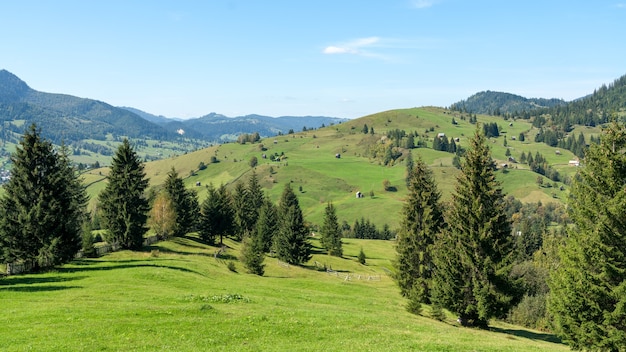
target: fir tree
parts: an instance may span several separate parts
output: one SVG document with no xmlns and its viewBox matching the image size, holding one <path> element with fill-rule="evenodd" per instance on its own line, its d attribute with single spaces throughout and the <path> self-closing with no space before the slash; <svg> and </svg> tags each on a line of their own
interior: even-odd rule
<svg viewBox="0 0 626 352">
<path fill-rule="evenodd" d="M 401 228 L 398 237 L 396 250 L 397 256 L 395 263 L 396 271 L 396 279 L 401 290 L 401 294 L 414 303 L 430 303 L 430 289 L 433 266 L 431 254 L 434 242 L 443 225 L 443 216 L 440 204 L 440 193 L 437 188 L 431 171 L 419 156 L 409 179 L 408 195 L 402 211 Z"/>
<path fill-rule="evenodd" d="M 265 200 L 261 206 L 258 220 L 255 229 L 255 237 L 262 243 L 263 251 L 267 253 L 272 249 L 272 242 L 274 237 L 278 231 L 278 211 L 275 205 L 268 200 Z"/>
<path fill-rule="evenodd" d="M 434 246 L 433 258 L 436 268 L 433 272 L 432 298 L 435 303 L 457 314 L 462 324 L 486 327 L 489 319 L 493 317 L 503 317 L 518 298 L 516 286 L 509 278 L 514 245 L 510 224 L 506 216 L 504 196 L 494 173 L 494 162 L 484 136 L 477 129 L 474 138 L 471 139 L 460 174 L 457 178 L 456 190 L 446 221 L 448 225 Z"/>
<path fill-rule="evenodd" d="M 195 230 L 198 221 L 199 207 L 196 193 L 192 190 L 186 189 L 182 179 L 178 174 L 173 166 L 172 167 L 164 184 L 164 189 L 168 195 L 175 215 L 175 225 L 173 233 L 174 236 L 181 236 L 186 234 Z"/>
<path fill-rule="evenodd" d="M 413 176 L 414 168 L 415 164 L 412 155 L 411 151 L 409 151 L 406 160 L 406 176 L 405 178 L 406 186 L 409 187 L 411 180 Z"/>
<path fill-rule="evenodd" d="M 586 152 L 585 165 L 573 184 L 569 203 L 570 215 L 576 226 L 569 231 L 566 243 L 560 254 L 560 264 L 552 276 L 550 284 L 551 292 L 549 309 L 553 316 L 557 332 L 573 349 L 581 349 L 615 351 L 626 349 L 626 246 L 626 224 L 624 220 L 624 210 L 626 205 L 626 156 L 623 152 L 626 148 L 626 130 L 624 125 L 613 123 L 605 132 L 599 145 L 592 145 Z"/>
<path fill-rule="evenodd" d="M 118 243 L 122 248 L 131 249 L 139 249 L 143 242 L 143 236 L 147 230 L 146 224 L 149 207 L 148 201 L 144 194 L 148 184 L 143 164 L 128 140 L 124 139 L 123 143 L 119 146 L 112 160 L 106 188 L 101 192 L 99 197 L 104 226 L 107 230 L 106 239 L 108 243 Z"/>
<path fill-rule="evenodd" d="M 264 272 L 264 256 L 263 245 L 258 237 L 246 236 L 243 240 L 241 251 L 241 257 L 240 259 L 248 271 L 249 273 L 261 276 L 263 276 Z"/>
<path fill-rule="evenodd" d="M 234 218 L 235 234 L 237 240 L 241 240 L 246 236 L 250 236 L 255 225 L 256 219 L 258 216 L 257 209 L 253 208 L 249 191 L 242 182 L 238 182 L 235 186 L 232 196 L 232 206 Z"/>
<path fill-rule="evenodd" d="M 87 197 L 81 181 L 69 161 L 67 148 L 63 147 L 59 153 L 54 150 L 51 142 L 42 138 L 40 130 L 33 123 L 25 133 L 11 158 L 13 164 L 10 181 L 4 186 L 5 191 L 0 201 L 0 242 L 2 259 L 7 262 L 21 260 L 34 262 L 36 267 L 44 267 L 69 262 L 81 247 L 82 223 L 86 221 L 85 208 Z"/>
<path fill-rule="evenodd" d="M 250 216 L 252 224 L 256 224 L 258 220 L 261 208 L 265 202 L 265 196 L 262 188 L 259 182 L 256 172 L 252 169 L 252 174 L 248 180 L 247 187 L 248 201 L 250 204 L 250 209 L 252 212 Z"/>
<path fill-rule="evenodd" d="M 287 183 L 281 196 L 279 207 L 279 214 L 280 218 L 278 231 L 273 241 L 275 253 L 279 259 L 290 264 L 298 265 L 310 261 L 311 245 L 308 240 L 308 230 L 304 223 L 303 215 L 298 200 L 289 183 Z"/>
<path fill-rule="evenodd" d="M 211 183 L 207 188 L 207 196 L 203 202 L 201 207 L 201 211 L 199 223 L 199 231 L 201 239 L 210 244 L 214 244 L 217 236 L 221 237 L 219 243 L 223 244 L 223 236 L 227 235 L 233 231 L 234 225 L 232 206 L 229 193 L 223 184 L 217 190 Z"/>
<path fill-rule="evenodd" d="M 329 202 L 325 209 L 324 223 L 321 229 L 321 236 L 320 241 L 322 246 L 327 250 L 330 255 L 341 257 L 343 253 L 341 235 L 341 230 L 338 221 L 335 208 L 331 202 Z"/>
</svg>

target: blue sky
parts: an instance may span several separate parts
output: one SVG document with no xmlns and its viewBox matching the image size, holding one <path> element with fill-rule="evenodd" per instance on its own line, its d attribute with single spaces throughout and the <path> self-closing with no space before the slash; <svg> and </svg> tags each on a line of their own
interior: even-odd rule
<svg viewBox="0 0 626 352">
<path fill-rule="evenodd" d="M 446 106 L 484 90 L 503 91 L 530 97 L 575 99 L 626 74 L 626 0 L 563 1 L 559 0 L 527 1 L 413 0 L 335 0 L 263 1 L 259 0 L 169 1 L 66 1 L 0 0 L 0 67 L 11 71 L 37 90 L 97 99 L 118 106 L 131 106 L 154 114 L 184 118 L 201 116 L 213 112 L 234 116 L 256 113 L 273 116 L 290 115 L 320 115 L 353 118 L 390 109 L 429 105 Z"/>
</svg>

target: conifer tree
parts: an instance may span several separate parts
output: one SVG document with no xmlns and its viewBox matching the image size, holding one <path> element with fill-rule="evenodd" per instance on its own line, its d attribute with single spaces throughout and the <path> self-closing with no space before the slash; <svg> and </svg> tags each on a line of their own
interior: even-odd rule
<svg viewBox="0 0 626 352">
<path fill-rule="evenodd" d="M 412 179 L 415 165 L 412 155 L 411 151 L 409 150 L 406 160 L 406 175 L 405 179 L 406 185 L 408 188 Z"/>
<path fill-rule="evenodd" d="M 432 299 L 435 303 L 457 314 L 462 324 L 485 327 L 491 317 L 503 317 L 518 298 L 517 286 L 508 278 L 512 262 L 514 244 L 509 221 L 506 216 L 504 195 L 494 173 L 494 162 L 484 136 L 477 129 L 473 138 L 469 141 L 469 145 L 461 171 L 457 178 L 456 189 L 446 221 L 447 225 L 434 247 L 433 258 L 436 268 L 433 272 Z"/>
<path fill-rule="evenodd" d="M 199 223 L 200 238 L 210 244 L 214 244 L 217 236 L 221 237 L 219 243 L 223 244 L 223 236 L 230 234 L 234 230 L 232 206 L 229 193 L 223 184 L 217 190 L 211 183 L 207 188 L 208 192 L 207 196 L 203 202 L 201 207 L 201 211 Z"/>
<path fill-rule="evenodd" d="M 36 267 L 44 267 L 64 263 L 72 260 L 81 247 L 81 237 L 82 225 L 86 218 L 85 207 L 87 198 L 84 187 L 74 168 L 69 161 L 67 148 L 62 147 L 60 152 L 55 151 L 51 142 L 42 138 L 40 130 L 33 123 L 25 133 L 11 158 L 13 164 L 10 181 L 4 186 L 5 192 L 0 199 L 0 234 L 1 258 L 7 262 L 21 260 L 34 262 Z"/>
<path fill-rule="evenodd" d="M 247 185 L 248 201 L 250 204 L 250 209 L 252 212 L 250 215 L 251 219 L 251 223 L 254 224 L 258 221 L 260 210 L 263 205 L 265 201 L 265 196 L 262 188 L 259 182 L 256 172 L 252 169 L 252 173 L 248 181 Z"/>
<path fill-rule="evenodd" d="M 330 255 L 341 257 L 343 253 L 341 235 L 341 230 L 338 221 L 335 208 L 331 202 L 329 202 L 325 209 L 324 223 L 321 229 L 321 236 L 320 241 L 322 246 L 327 250 Z"/>
<path fill-rule="evenodd" d="M 164 184 L 164 189 L 168 195 L 175 215 L 175 224 L 173 234 L 175 236 L 181 236 L 186 234 L 195 230 L 198 221 L 199 207 L 196 193 L 192 190 L 186 188 L 181 177 L 180 178 L 174 167 L 172 167 Z"/>
<path fill-rule="evenodd" d="M 272 242 L 274 237 L 278 231 L 278 210 L 276 206 L 268 200 L 265 200 L 261 206 L 258 220 L 255 229 L 255 236 L 260 242 L 262 244 L 263 252 L 269 252 L 272 247 Z"/>
<path fill-rule="evenodd" d="M 131 249 L 139 249 L 143 242 L 143 236 L 147 230 L 146 225 L 149 203 L 144 194 L 148 184 L 143 164 L 128 140 L 124 139 L 123 143 L 119 146 L 113 158 L 108 177 L 108 183 L 106 187 L 100 194 L 99 198 L 104 226 L 108 231 L 105 237 L 108 243 L 118 243 L 122 248 Z"/>
<path fill-rule="evenodd" d="M 243 240 L 241 251 L 241 260 L 249 273 L 261 276 L 264 274 L 264 269 L 265 265 L 263 263 L 265 258 L 263 248 L 263 243 L 261 243 L 260 237 L 246 236 Z"/>
<path fill-rule="evenodd" d="M 624 210 L 626 206 L 626 130 L 624 125 L 613 123 L 603 135 L 599 145 L 592 145 L 586 152 L 584 165 L 573 185 L 569 202 L 570 216 L 576 226 L 569 230 L 565 245 L 560 252 L 560 264 L 551 277 L 550 286 L 551 290 L 549 309 L 553 317 L 558 335 L 574 349 L 581 349 L 615 351 L 626 349 L 626 245 L 626 224 L 624 220 Z"/>
<path fill-rule="evenodd" d="M 434 242 L 443 225 L 444 220 L 440 203 L 440 194 L 435 183 L 432 172 L 418 155 L 409 180 L 408 195 L 403 207 L 401 225 L 396 247 L 397 257 L 395 262 L 396 272 L 395 278 L 401 290 L 401 294 L 406 297 L 415 305 L 430 302 L 430 289 L 433 266 L 431 254 Z"/>
<path fill-rule="evenodd" d="M 257 209 L 254 209 L 252 204 L 249 190 L 242 182 L 238 182 L 235 186 L 232 195 L 232 206 L 234 218 L 235 231 L 234 235 L 237 240 L 241 240 L 246 236 L 250 236 L 254 228 L 257 216 Z"/>
<path fill-rule="evenodd" d="M 281 196 L 279 207 L 279 228 L 273 242 L 275 253 L 279 259 L 290 264 L 298 265 L 307 262 L 311 256 L 311 245 L 308 240 L 308 230 L 305 225 L 303 215 L 298 200 L 289 183 L 287 183 Z"/>
</svg>

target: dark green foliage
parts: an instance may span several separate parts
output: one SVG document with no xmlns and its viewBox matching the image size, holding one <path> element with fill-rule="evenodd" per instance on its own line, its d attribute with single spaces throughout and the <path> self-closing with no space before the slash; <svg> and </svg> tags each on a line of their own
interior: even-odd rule
<svg viewBox="0 0 626 352">
<path fill-rule="evenodd" d="M 273 241 L 274 251 L 279 259 L 290 264 L 299 265 L 308 261 L 311 257 L 311 245 L 308 240 L 308 230 L 305 225 L 303 215 L 298 200 L 289 183 L 287 183 L 281 196 L 279 207 L 279 229 Z"/>
<path fill-rule="evenodd" d="M 419 156 L 411 175 L 408 188 L 409 192 L 403 207 L 401 224 L 396 247 L 397 256 L 394 263 L 396 270 L 395 278 L 403 296 L 409 298 L 413 305 L 430 302 L 430 289 L 433 266 L 431 255 L 434 242 L 443 225 L 444 221 L 440 201 L 440 193 L 437 188 L 431 171 Z"/>
<path fill-rule="evenodd" d="M 346 232 L 347 237 L 357 238 L 362 239 L 377 239 L 386 240 L 390 239 L 395 235 L 389 231 L 381 231 L 377 229 L 375 224 L 371 223 L 369 219 L 363 217 L 359 220 L 356 220 L 350 231 Z M 388 230 L 388 224 L 387 227 Z"/>
<path fill-rule="evenodd" d="M 200 211 L 196 193 L 192 190 L 186 189 L 182 179 L 178 175 L 173 166 L 164 184 L 164 189 L 168 195 L 172 203 L 175 212 L 176 224 L 174 230 L 174 236 L 182 236 L 189 232 L 195 231 L 197 226 L 199 213 Z"/>
<path fill-rule="evenodd" d="M 252 168 L 256 167 L 258 164 L 258 158 L 256 156 L 252 156 L 249 161 L 249 166 Z"/>
<path fill-rule="evenodd" d="M 326 205 L 325 212 L 323 227 L 320 229 L 321 233 L 320 243 L 327 251 L 331 255 L 341 257 L 343 253 L 341 237 L 341 233 L 335 208 L 331 202 Z"/>
<path fill-rule="evenodd" d="M 236 240 L 242 240 L 244 236 L 249 236 L 254 228 L 258 215 L 258 209 L 252 204 L 249 190 L 242 182 L 238 182 L 233 190 L 232 197 L 232 208 L 233 210 L 235 230 L 234 234 Z"/>
<path fill-rule="evenodd" d="M 127 139 L 124 139 L 123 143 L 119 146 L 113 158 L 109 173 L 107 186 L 100 194 L 99 198 L 103 224 L 108 231 L 106 237 L 107 242 L 119 244 L 122 248 L 131 249 L 139 249 L 143 242 L 143 236 L 147 230 L 146 224 L 149 205 L 144 193 L 148 185 L 148 180 L 144 171 L 144 166 Z"/>
<path fill-rule="evenodd" d="M 261 276 L 263 276 L 264 272 L 264 257 L 263 244 L 258 237 L 254 237 L 246 236 L 243 241 L 241 251 L 241 257 L 240 259 L 248 271 L 249 273 Z"/>
<path fill-rule="evenodd" d="M 199 233 L 202 240 L 210 244 L 214 244 L 217 236 L 221 237 L 219 243 L 223 244 L 223 236 L 227 235 L 233 231 L 234 227 L 234 217 L 230 195 L 223 184 L 217 189 L 211 184 L 207 185 L 208 194 L 201 206 L 201 210 L 199 224 Z"/>
<path fill-rule="evenodd" d="M 494 138 L 499 137 L 500 134 L 498 125 L 494 122 L 490 123 L 487 123 L 483 124 L 483 132 L 486 138 L 490 138 L 492 137 Z"/>
<path fill-rule="evenodd" d="M 84 188 L 69 160 L 67 148 L 62 148 L 60 154 L 54 150 L 51 142 L 41 137 L 41 132 L 35 125 L 31 125 L 24 135 L 11 158 L 13 164 L 10 181 L 5 186 L 5 192 L 0 201 L 0 240 L 2 261 L 10 262 L 21 260 L 34 262 L 35 266 L 44 267 L 69 262 L 81 247 L 81 235 L 82 225 L 86 220 L 85 209 L 87 198 Z"/>
<path fill-rule="evenodd" d="M 411 153 L 410 150 L 406 158 L 406 175 L 405 179 L 406 185 L 408 188 L 409 186 L 413 177 L 414 168 L 415 164 Z"/>
<path fill-rule="evenodd" d="M 452 104 L 450 109 L 455 111 L 494 115 L 503 115 L 501 114 L 523 117 L 528 111 L 532 111 L 544 107 L 549 107 L 565 105 L 567 103 L 560 99 L 526 98 L 518 95 L 502 92 L 484 91 L 475 94 L 465 100 Z"/>
<path fill-rule="evenodd" d="M 522 132 L 521 131 L 518 137 L 518 141 L 523 142 L 525 141 L 525 134 Z"/>
<path fill-rule="evenodd" d="M 585 165 L 573 185 L 569 205 L 570 215 L 576 226 L 569 231 L 565 246 L 560 253 L 560 264 L 552 276 L 550 284 L 551 296 L 549 308 L 554 317 L 554 323 L 558 334 L 574 349 L 609 350 L 624 350 L 626 346 L 626 245 L 626 225 L 624 221 L 624 210 L 626 206 L 626 156 L 624 152 L 626 145 L 626 131 L 623 124 L 612 123 L 602 136 L 600 145 L 594 145 L 586 152 Z"/>
<path fill-rule="evenodd" d="M 366 256 L 364 252 L 362 246 L 360 250 L 360 251 L 357 257 L 358 262 L 363 265 L 367 264 L 366 263 Z"/>
<path fill-rule="evenodd" d="M 96 248 L 94 247 L 95 241 L 94 237 L 92 233 L 91 223 L 88 221 L 84 221 L 82 228 L 81 235 L 81 249 L 83 257 L 92 258 L 97 256 Z"/>
<path fill-rule="evenodd" d="M 260 208 L 259 217 L 255 229 L 255 236 L 262 243 L 263 251 L 267 253 L 272 249 L 272 242 L 274 237 L 278 231 L 278 210 L 276 206 L 268 200 L 265 200 Z"/>
<path fill-rule="evenodd" d="M 509 220 L 506 218 L 504 196 L 494 173 L 494 162 L 484 136 L 477 130 L 469 145 L 461 171 L 457 178 L 456 190 L 446 220 L 447 226 L 434 245 L 433 258 L 436 268 L 433 273 L 432 300 L 443 307 L 459 315 L 462 324 L 486 327 L 489 319 L 493 317 L 504 317 L 511 306 L 517 303 L 518 288 L 509 278 L 514 246 Z"/>
</svg>

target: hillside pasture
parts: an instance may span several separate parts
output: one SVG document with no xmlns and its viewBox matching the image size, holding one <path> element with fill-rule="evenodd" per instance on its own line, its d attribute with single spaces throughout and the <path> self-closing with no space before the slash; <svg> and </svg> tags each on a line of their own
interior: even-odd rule
<svg viewBox="0 0 626 352">
<path fill-rule="evenodd" d="M 121 251 L 95 259 L 81 259 L 46 273 L 13 276 L 0 279 L 0 302 L 5 313 L 0 318 L 0 338 L 6 351 L 34 350 L 39 351 L 144 351 L 165 350 L 188 351 L 272 351 L 419 350 L 448 351 L 452 350 L 519 351 L 566 350 L 553 336 L 494 321 L 490 330 L 460 328 L 450 314 L 444 322 L 410 314 L 404 309 L 405 302 L 389 275 L 394 249 L 391 241 L 344 240 L 345 258 L 330 257 L 315 247 L 314 257 L 302 267 L 288 266 L 270 258 L 266 258 L 266 276 L 260 277 L 248 274 L 236 259 L 239 254 L 239 243 L 226 241 L 227 249 L 223 257 L 213 257 L 218 248 L 204 245 L 194 235 L 158 243 L 139 252 Z M 362 247 L 367 257 L 367 265 L 361 265 L 354 259 Z M 238 272 L 228 271 L 227 262 L 234 262 Z"/>
</svg>

